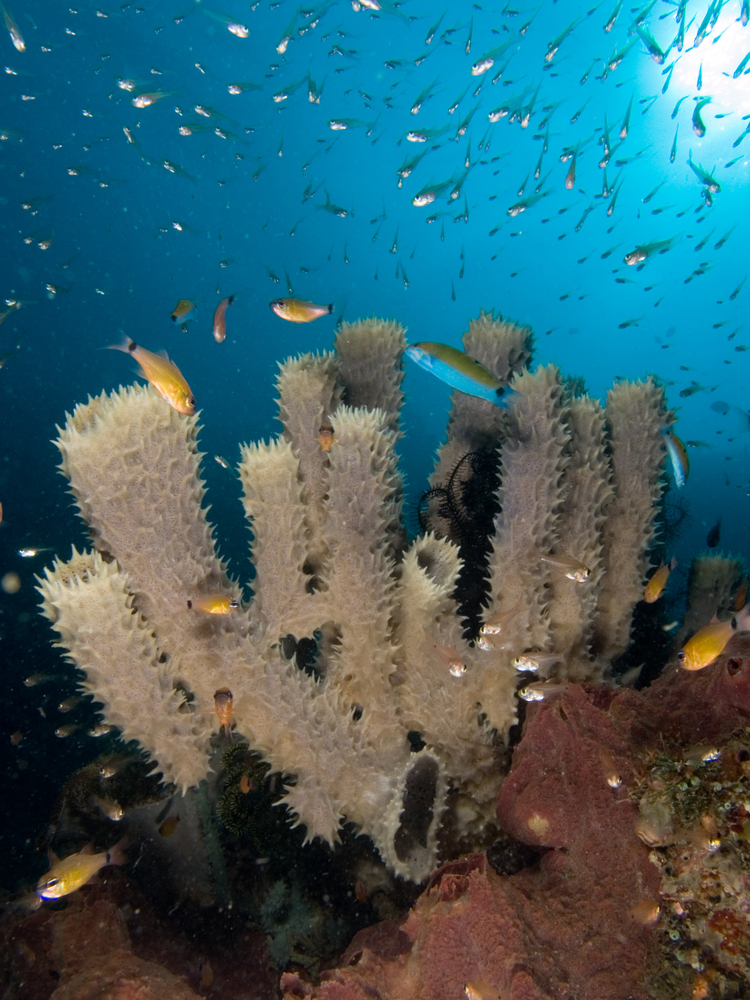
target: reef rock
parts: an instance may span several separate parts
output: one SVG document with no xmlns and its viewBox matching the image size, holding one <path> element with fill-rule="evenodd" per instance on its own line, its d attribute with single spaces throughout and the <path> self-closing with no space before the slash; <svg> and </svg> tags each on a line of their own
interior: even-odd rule
<svg viewBox="0 0 750 1000">
<path fill-rule="evenodd" d="M 338 969 L 327 973 L 317 989 L 292 974 L 281 978 L 286 1000 L 362 1000 L 385 996 L 390 1000 L 457 1000 L 471 983 L 484 1000 L 618 1000 L 649 995 L 644 973 L 658 958 L 657 926 L 662 905 L 659 871 L 637 831 L 640 810 L 630 794 L 644 777 L 644 760 L 667 738 L 673 747 L 708 739 L 721 740 L 746 723 L 750 712 L 750 634 L 736 635 L 715 664 L 694 674 L 672 667 L 646 691 L 620 690 L 598 685 L 565 685 L 554 697 L 529 707 L 522 738 L 498 798 L 498 818 L 502 827 L 515 838 L 544 852 L 538 862 L 511 875 L 498 875 L 485 855 L 471 855 L 440 867 L 402 925 L 386 923 L 359 933 L 347 950 Z"/>
</svg>

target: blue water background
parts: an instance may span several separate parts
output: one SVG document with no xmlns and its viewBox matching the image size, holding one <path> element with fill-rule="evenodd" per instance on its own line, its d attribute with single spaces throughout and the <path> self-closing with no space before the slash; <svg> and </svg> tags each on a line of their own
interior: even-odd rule
<svg viewBox="0 0 750 1000">
<path fill-rule="evenodd" d="M 239 502 L 239 482 L 210 457 L 219 453 L 234 465 L 239 443 L 278 434 L 273 383 L 278 361 L 294 353 L 331 348 L 336 320 L 374 315 L 399 319 L 412 341 L 437 340 L 458 346 L 470 320 L 481 308 L 530 324 L 536 336 L 535 360 L 583 377 L 591 394 L 602 398 L 615 378 L 640 378 L 650 371 L 668 383 L 668 402 L 678 409 L 677 434 L 710 446 L 690 448 L 691 476 L 684 491 L 693 518 L 675 554 L 686 565 L 719 515 L 724 551 L 748 551 L 747 288 L 729 299 L 750 269 L 750 138 L 733 148 L 750 111 L 750 75 L 730 76 L 750 46 L 733 0 L 698 50 L 688 51 L 708 5 L 688 0 L 687 19 L 694 18 L 665 94 L 663 71 L 629 28 L 635 11 L 624 6 L 611 32 L 602 31 L 616 4 L 407 3 L 373 15 L 342 1 L 314 4 L 299 12 L 286 53 L 274 51 L 298 8 L 222 0 L 220 10 L 249 28 L 246 40 L 189 1 L 97 6 L 89 3 L 12 5 L 27 51 L 18 53 L 5 33 L 0 37 L 0 300 L 23 300 L 0 327 L 0 356 L 22 344 L 1 370 L 0 574 L 18 573 L 22 589 L 0 596 L 4 792 L 22 794 L 23 812 L 4 835 L 0 884 L 10 885 L 27 859 L 62 777 L 100 749 L 85 733 L 94 713 L 80 708 L 83 729 L 65 741 L 53 731 L 77 716 L 61 717 L 56 703 L 75 689 L 72 671 L 51 651 L 49 626 L 37 615 L 33 576 L 52 557 L 20 558 L 21 547 L 48 548 L 65 558 L 86 537 L 56 467 L 55 424 L 89 395 L 133 381 L 132 362 L 122 353 L 100 350 L 128 335 L 153 351 L 166 348 L 189 380 L 201 410 L 204 475 L 222 552 L 243 581 L 249 579 L 248 535 Z M 442 436 L 450 389 L 414 366 L 407 367 L 402 451 L 410 510 L 425 487 Z M 334 314 L 308 325 L 284 323 L 269 310 L 269 300 L 286 294 L 334 304 Z M 598 166 L 606 114 L 613 145 L 630 100 L 634 99 L 629 134 L 607 167 L 608 186 L 621 185 L 611 218 L 601 197 L 604 171 Z M 548 194 L 516 218 L 506 213 L 536 167 L 545 129 L 538 126 L 556 104 L 541 173 Z M 472 165 L 457 199 L 413 207 L 413 196 L 427 185 L 463 175 L 467 151 Z M 449 126 L 399 188 L 397 168 L 425 147 L 405 140 L 408 130 Z M 662 1 L 645 22 L 664 48 L 676 35 L 675 8 Z M 674 247 L 636 271 L 623 255 L 647 242 L 675 238 Z M 526 109 L 539 84 L 529 125 L 488 122 L 488 113 L 507 102 Z M 722 188 L 708 209 L 688 162 L 714 169 Z M 136 78 L 141 90 L 177 92 L 142 110 L 116 78 Z M 211 318 L 218 300 L 234 293 L 223 345 L 211 338 Z M 197 302 L 186 334 L 169 320 L 178 298 Z M 509 48 L 483 78 L 469 68 L 489 51 L 509 41 Z M 39 669 L 66 679 L 55 686 L 24 688 L 23 678 Z M 636 37 L 623 63 L 602 80 L 603 59 Z M 700 139 L 691 126 L 695 96 L 710 96 Z M 581 143 L 573 191 L 564 186 L 569 164 L 559 154 Z M 551 63 L 544 61 L 549 42 L 579 17 Z M 330 119 L 356 118 L 369 125 L 333 131 Z M 417 94 L 436 80 L 430 96 L 416 115 L 409 113 Z M 310 103 L 306 76 L 323 86 L 320 104 Z M 348 213 L 340 218 L 322 209 L 326 194 Z M 227 85 L 251 81 L 261 86 L 232 97 Z M 305 79 L 285 102 L 274 102 L 272 94 Z M 196 123 L 209 131 L 181 137 L 179 125 Z M 215 109 L 232 120 L 196 114 L 197 103 Z M 125 127 L 136 137 L 149 164 L 126 139 Z M 168 159 L 190 175 L 189 179 L 164 169 Z M 692 380 L 708 388 L 680 398 Z M 680 126 L 674 163 L 669 162 L 676 126 Z M 445 11 L 430 46 L 425 36 Z M 13 748 L 8 737 L 20 730 L 24 742 Z M 464 136 L 458 125 L 477 108 Z M 513 56 L 497 85 L 491 78 Z"/>
</svg>

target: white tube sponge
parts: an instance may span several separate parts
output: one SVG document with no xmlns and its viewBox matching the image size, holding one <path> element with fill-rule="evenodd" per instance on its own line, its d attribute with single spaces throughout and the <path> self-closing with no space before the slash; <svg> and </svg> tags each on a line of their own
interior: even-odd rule
<svg viewBox="0 0 750 1000">
<path fill-rule="evenodd" d="M 502 437 L 505 414 L 503 410 L 486 400 L 453 390 L 445 442 L 439 448 L 430 483 L 431 487 L 444 486 L 459 460 L 469 452 L 496 447 Z M 463 346 L 466 353 L 486 366 L 502 383 L 507 383 L 530 363 L 533 338 L 529 327 L 504 321 L 502 316 L 481 310 L 478 318 L 470 321 L 468 330 L 463 334 Z M 450 526 L 439 518 L 440 530 L 450 531 Z M 436 511 L 432 507 L 430 521 L 436 520 Z"/>
<path fill-rule="evenodd" d="M 299 478 L 299 462 L 291 443 L 279 438 L 267 444 L 261 442 L 241 446 L 240 479 L 244 490 L 243 505 L 254 535 L 251 550 L 256 573 L 252 614 L 254 628 L 261 631 L 256 640 L 267 637 L 269 643 L 276 642 L 281 635 L 291 631 L 298 635 L 306 635 L 305 600 L 309 578 L 305 572 L 308 537 L 302 484 Z"/>
<path fill-rule="evenodd" d="M 281 363 L 277 383 L 279 394 L 279 417 L 284 427 L 284 436 L 293 446 L 297 454 L 307 530 L 307 560 L 306 571 L 311 575 L 320 575 L 328 556 L 328 543 L 323 526 L 326 476 L 328 457 L 320 442 L 320 429 L 330 422 L 330 415 L 340 403 L 343 389 L 338 379 L 338 364 L 334 354 L 328 352 L 321 355 L 306 354 L 288 359 Z"/>
<path fill-rule="evenodd" d="M 501 448 L 501 484 L 497 494 L 501 509 L 496 519 L 490 566 L 490 604 L 487 615 L 518 609 L 519 613 L 503 632 L 504 643 L 516 654 L 532 647 L 545 650 L 550 640 L 550 627 L 546 607 L 550 572 L 539 556 L 552 554 L 557 544 L 559 508 L 563 498 L 562 477 L 568 461 L 567 447 L 569 434 L 560 402 L 561 387 L 558 369 L 551 365 L 515 377 L 510 386 L 514 391 L 509 408 L 507 437 Z"/>
<path fill-rule="evenodd" d="M 387 704 L 391 689 L 390 676 L 395 670 L 395 649 L 390 636 L 390 623 L 395 613 L 396 580 L 394 575 L 395 563 L 391 542 L 400 525 L 401 507 L 401 483 L 396 464 L 395 433 L 389 429 L 386 415 L 382 411 L 342 406 L 333 414 L 334 442 L 330 450 L 325 525 L 331 553 L 330 572 L 324 580 L 326 593 L 321 595 L 330 609 L 330 615 L 341 635 L 341 652 L 329 666 L 329 676 L 336 681 L 349 704 L 361 706 L 365 712 L 364 725 L 369 725 L 367 716 L 375 712 L 385 725 L 391 714 Z"/>
<path fill-rule="evenodd" d="M 736 592 L 747 572 L 743 559 L 735 557 L 707 553 L 694 558 L 691 564 L 688 582 L 687 609 L 680 629 L 674 644 L 675 650 L 679 649 L 690 635 L 710 622 L 714 615 L 726 621 L 734 612 L 734 600 Z"/>
<path fill-rule="evenodd" d="M 606 410 L 613 470 L 614 499 L 607 507 L 604 527 L 604 575 L 597 608 L 592 641 L 593 651 L 606 664 L 621 655 L 628 645 L 632 615 L 636 603 L 642 599 L 646 573 L 649 566 L 648 551 L 655 537 L 658 506 L 662 491 L 662 475 L 666 451 L 661 430 L 671 422 L 665 406 L 664 391 L 651 378 L 641 382 L 619 382 L 608 392 Z"/>
<path fill-rule="evenodd" d="M 612 499 L 611 468 L 607 452 L 603 409 L 598 401 L 585 397 L 571 399 L 566 417 L 571 437 L 569 449 L 570 457 L 564 473 L 562 501 L 559 510 L 556 545 L 559 551 L 573 557 L 590 570 L 591 576 L 583 583 L 568 579 L 561 573 L 554 575 L 549 603 L 550 628 L 553 650 L 563 658 L 564 665 L 550 671 L 550 677 L 564 676 L 568 680 L 580 681 L 593 679 L 598 670 L 590 656 L 591 629 L 604 574 L 603 549 L 603 528 L 606 517 L 605 509 Z"/>
<path fill-rule="evenodd" d="M 127 580 L 115 562 L 105 562 L 97 552 L 79 554 L 75 550 L 69 564 L 57 560 L 47 569 L 38 589 L 43 598 L 42 610 L 60 637 L 59 644 L 68 650 L 75 665 L 87 675 L 81 688 L 102 704 L 108 723 L 120 728 L 123 741 L 136 740 L 149 756 L 158 761 L 165 781 L 172 782 L 183 791 L 205 778 L 210 736 L 214 727 L 206 716 L 189 711 L 182 692 L 176 690 L 177 674 L 173 661 L 162 662 L 161 651 L 142 616 L 135 611 Z"/>
<path fill-rule="evenodd" d="M 159 642 L 174 655 L 189 652 L 194 640 L 195 618 L 178 613 L 196 595 L 224 593 L 238 599 L 241 593 L 227 578 L 224 565 L 216 553 L 212 531 L 201 503 L 205 492 L 199 476 L 200 454 L 197 447 L 197 417 L 184 417 L 169 406 L 148 386 L 133 385 L 77 406 L 56 443 L 62 455 L 60 470 L 68 477 L 73 494 L 97 549 L 115 555 L 135 598 L 136 607 L 157 633 Z"/>
<path fill-rule="evenodd" d="M 497 793 L 497 759 L 491 736 L 492 728 L 505 737 L 516 720 L 515 672 L 507 662 L 501 664 L 495 655 L 468 646 L 461 637 L 461 627 L 452 595 L 461 566 L 457 549 L 448 541 L 429 534 L 415 540 L 404 556 L 400 586 L 400 611 L 396 633 L 400 646 L 398 671 L 395 690 L 400 718 L 408 729 L 418 731 L 459 787 L 474 791 L 489 774 L 493 779 L 488 786 L 490 799 Z M 451 674 L 445 661 L 435 650 L 434 643 L 453 649 L 468 668 L 458 677 Z"/>
<path fill-rule="evenodd" d="M 353 407 L 365 407 L 369 409 L 378 409 L 383 412 L 387 428 L 398 433 L 400 411 L 403 401 L 401 356 L 406 346 L 405 330 L 398 322 L 371 318 L 350 323 L 343 322 L 336 333 L 335 348 L 340 367 L 341 379 L 346 389 L 344 402 Z"/>
</svg>

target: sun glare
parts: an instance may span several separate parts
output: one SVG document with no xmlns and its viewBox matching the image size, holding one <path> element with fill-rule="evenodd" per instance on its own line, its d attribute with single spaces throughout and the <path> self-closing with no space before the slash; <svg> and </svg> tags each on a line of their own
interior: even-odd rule
<svg viewBox="0 0 750 1000">
<path fill-rule="evenodd" d="M 735 112 L 731 117 L 739 123 L 737 112 L 747 111 L 750 106 L 750 59 L 735 80 L 733 75 L 750 49 L 750 28 L 746 28 L 733 16 L 726 14 L 721 16 L 711 34 L 706 36 L 697 48 L 693 47 L 700 20 L 695 19 L 685 33 L 685 48 L 680 55 L 674 48 L 669 56 L 679 58 L 675 66 L 670 90 L 683 92 L 691 91 L 698 97 L 711 97 L 717 113 Z M 697 89 L 700 75 L 700 90 Z"/>
</svg>

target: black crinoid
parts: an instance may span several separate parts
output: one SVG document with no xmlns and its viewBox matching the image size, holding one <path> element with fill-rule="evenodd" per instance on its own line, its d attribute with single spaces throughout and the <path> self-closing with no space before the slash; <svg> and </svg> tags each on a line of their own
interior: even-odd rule
<svg viewBox="0 0 750 1000">
<path fill-rule="evenodd" d="M 494 520 L 499 510 L 497 491 L 499 483 L 499 453 L 493 449 L 487 448 L 469 452 L 458 461 L 445 484 L 431 488 L 420 498 L 417 513 L 421 530 L 445 535 L 458 545 L 463 563 L 454 594 L 459 612 L 463 616 L 464 637 L 470 640 L 476 639 L 481 624 L 488 574 L 488 564 Z"/>
<path fill-rule="evenodd" d="M 667 490 L 664 495 L 659 516 L 659 521 L 661 529 L 661 536 L 666 552 L 670 552 L 692 520 L 689 503 L 685 497 L 672 490 Z"/>
</svg>

